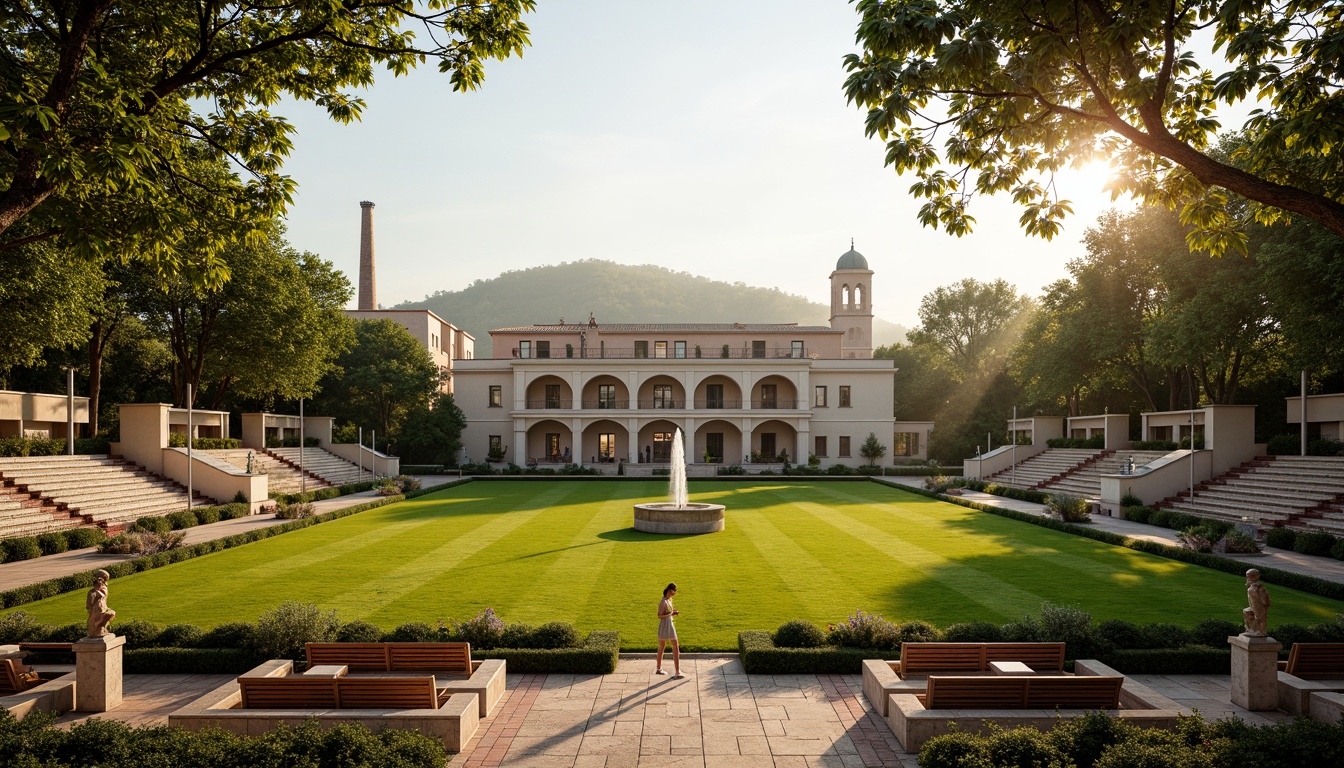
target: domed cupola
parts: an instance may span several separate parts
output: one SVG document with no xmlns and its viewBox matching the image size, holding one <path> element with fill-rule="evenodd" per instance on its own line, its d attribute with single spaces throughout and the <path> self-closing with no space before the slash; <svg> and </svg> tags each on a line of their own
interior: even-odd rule
<svg viewBox="0 0 1344 768">
<path fill-rule="evenodd" d="M 873 349 L 872 336 L 873 314 L 871 300 L 872 281 L 873 273 L 870 269 L 866 258 L 854 248 L 851 240 L 851 248 L 838 259 L 835 269 L 831 274 L 831 328 L 845 332 L 841 344 L 843 358 L 871 358 Z"/>
<path fill-rule="evenodd" d="M 851 247 L 851 249 L 844 253 L 839 259 L 835 268 L 837 270 L 869 270 L 868 262 L 865 257 Z"/>
</svg>

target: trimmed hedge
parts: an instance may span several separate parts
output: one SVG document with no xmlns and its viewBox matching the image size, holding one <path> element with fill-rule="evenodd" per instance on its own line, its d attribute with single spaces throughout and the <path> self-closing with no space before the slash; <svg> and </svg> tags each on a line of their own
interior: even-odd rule
<svg viewBox="0 0 1344 768">
<path fill-rule="evenodd" d="M 1202 553 L 1156 542 L 1135 539 L 1108 531 L 1064 523 L 1054 519 L 997 507 L 903 485 L 902 490 L 1003 517 L 1175 560 L 1202 566 L 1227 573 L 1241 575 L 1248 568 L 1244 562 L 1206 553 Z M 1259 569 L 1263 581 L 1335 600 L 1344 600 L 1344 584 L 1261 565 Z"/>
<path fill-rule="evenodd" d="M 467 482 L 473 482 L 472 477 L 459 480 L 434 487 L 381 498 L 362 504 L 247 532 L 108 565 L 105 570 L 114 578 L 152 569 L 250 543 L 408 499 L 435 492 Z M 10 608 L 72 591 L 90 588 L 94 572 L 88 571 L 16 588 L 0 593 L 4 608 Z"/>
<path fill-rule="evenodd" d="M 241 674 L 266 661 L 249 650 L 233 648 L 204 648 L 150 647 L 146 648 L 127 648 L 123 654 L 124 674 Z"/>
<path fill-rule="evenodd" d="M 1137 649 L 1115 650 L 1101 654 L 1099 660 L 1124 674 L 1184 674 L 1229 675 L 1231 671 L 1231 650 L 1202 646 L 1188 646 L 1183 648 Z"/>
<path fill-rule="evenodd" d="M 1104 435 L 1100 435 L 1090 438 L 1054 438 L 1046 440 L 1047 446 L 1051 448 L 1068 449 L 1103 449 L 1105 446 L 1105 439 Z"/>
<path fill-rule="evenodd" d="M 579 646 L 567 648 L 537 649 L 497 648 L 486 650 L 472 650 L 473 659 L 505 659 L 509 673 L 603 674 L 615 673 L 621 644 L 619 633 L 615 631 L 596 630 L 591 632 Z"/>
<path fill-rule="evenodd" d="M 6 765 L 57 768 L 100 766 L 104 768 L 142 768 L 146 766 L 176 766 L 272 768 L 291 768 L 295 766 L 339 766 L 343 768 L 442 768 L 449 758 L 441 741 L 414 731 L 390 729 L 375 734 L 363 725 L 345 723 L 324 729 L 314 719 L 293 727 L 281 726 L 256 739 L 212 729 L 201 733 L 159 726 L 135 727 L 113 720 L 95 718 L 64 729 L 53 725 L 53 715 L 38 711 L 19 721 L 9 712 L 0 712 L 0 738 Z"/>
<path fill-rule="evenodd" d="M 775 645 L 771 631 L 744 631 L 739 633 L 739 654 L 744 671 L 748 674 L 861 674 L 863 659 L 879 657 L 883 652 L 866 649 L 825 646 L 809 648 L 780 648 Z"/>
<path fill-rule="evenodd" d="M 278 502 L 289 504 L 307 501 L 319 501 L 374 489 L 378 485 L 377 481 L 370 480 L 337 486 L 315 489 L 306 493 L 279 494 L 273 497 Z M 435 489 L 449 488 L 452 484 L 435 485 Z"/>
</svg>

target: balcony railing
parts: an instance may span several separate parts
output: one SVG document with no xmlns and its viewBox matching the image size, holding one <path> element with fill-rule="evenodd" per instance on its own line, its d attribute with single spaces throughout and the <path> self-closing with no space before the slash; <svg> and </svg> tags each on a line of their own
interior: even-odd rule
<svg viewBox="0 0 1344 768">
<path fill-rule="evenodd" d="M 664 351 L 652 348 L 620 347 L 609 347 L 594 349 L 574 349 L 573 354 L 568 356 L 563 349 L 557 354 L 555 350 L 546 355 L 539 355 L 535 349 L 522 356 L 517 348 L 512 349 L 512 357 L 522 359 L 642 359 L 673 360 L 741 359 L 806 359 L 820 357 L 809 353 L 806 347 L 799 349 L 786 345 L 767 346 L 764 350 L 729 346 L 726 350 L 721 347 L 711 348 L 703 346 L 698 356 L 693 348 L 683 352 L 672 349 Z"/>
<path fill-rule="evenodd" d="M 633 407 L 630 400 L 620 399 L 579 400 L 578 408 L 597 410 L 626 410 L 632 407 L 642 410 L 683 410 L 687 409 L 722 410 L 748 408 L 755 410 L 790 410 L 808 407 L 805 400 L 793 399 L 760 399 L 746 400 L 726 398 L 720 399 L 703 399 L 691 401 L 674 399 L 644 399 L 635 401 Z M 569 409 L 575 408 L 575 401 L 568 399 L 545 398 L 525 401 L 525 409 L 532 410 Z"/>
</svg>

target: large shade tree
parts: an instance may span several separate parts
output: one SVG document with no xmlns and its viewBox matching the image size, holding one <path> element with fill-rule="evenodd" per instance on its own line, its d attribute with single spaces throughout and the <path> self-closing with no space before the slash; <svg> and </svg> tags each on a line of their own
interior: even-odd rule
<svg viewBox="0 0 1344 768">
<path fill-rule="evenodd" d="M 1338 235 L 1344 235 L 1344 14 L 1332 0 L 1168 0 L 1164 2 L 1000 2 L 993 0 L 858 0 L 860 53 L 846 57 L 848 99 L 867 109 L 866 131 L 887 142 L 887 164 L 919 177 L 911 192 L 928 200 L 919 213 L 923 223 L 960 235 L 973 227 L 968 205 L 975 194 L 1009 193 L 1022 208 L 1021 225 L 1030 233 L 1052 238 L 1071 208 L 1054 187 L 1055 171 L 1100 156 L 1118 165 L 1113 191 L 1181 209 L 1193 246 L 1216 253 L 1245 249 L 1246 231 L 1228 203 L 1230 193 L 1253 202 L 1245 212 L 1268 224 L 1290 213 L 1313 219 Z M 1249 98 L 1259 99 L 1245 130 L 1249 140 L 1235 159 L 1211 151 L 1219 128 L 1216 109 Z M 1217 72 L 1195 55 L 1206 43 L 1195 36 L 1206 28 L 1225 63 Z"/>
<path fill-rule="evenodd" d="M 78 251 L 110 253 L 124 248 L 129 237 L 140 241 L 137 256 L 163 259 L 169 268 L 181 242 L 193 239 L 200 213 L 181 204 L 187 191 L 204 188 L 221 214 L 263 219 L 282 211 L 293 186 L 280 167 L 291 149 L 292 125 L 268 109 L 283 98 L 313 102 L 342 123 L 358 118 L 364 103 L 351 92 L 372 85 L 377 67 L 402 75 L 428 59 L 450 76 L 454 89 L 474 89 L 483 82 L 485 60 L 520 54 L 529 38 L 522 16 L 534 8 L 533 0 L 292 0 L 285 2 L 198 0 L 18 0 L 0 5 L 0 248 L 59 236 Z M 226 178 L 200 179 L 195 173 L 183 137 L 208 146 L 215 157 L 228 157 L 245 171 L 246 186 Z M 115 215 L 90 216 L 91 201 L 116 199 Z M 31 215 L 42 224 L 36 231 L 16 232 L 15 225 Z M 228 243 L 208 243 L 216 251 Z"/>
</svg>

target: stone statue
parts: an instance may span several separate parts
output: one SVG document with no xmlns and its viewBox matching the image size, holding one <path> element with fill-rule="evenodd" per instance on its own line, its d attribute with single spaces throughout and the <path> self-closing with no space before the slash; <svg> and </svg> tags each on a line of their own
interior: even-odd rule
<svg viewBox="0 0 1344 768">
<path fill-rule="evenodd" d="M 104 570 L 97 570 L 95 574 L 95 586 L 87 592 L 86 607 L 88 614 L 87 630 L 89 638 L 97 638 L 108 634 L 107 627 L 116 616 L 116 612 L 107 606 L 109 573 Z"/>
<path fill-rule="evenodd" d="M 1243 614 L 1246 630 L 1243 634 L 1252 637 L 1267 637 L 1267 613 L 1271 603 L 1270 597 L 1265 587 L 1260 581 L 1260 572 L 1256 569 L 1249 569 L 1246 573 L 1246 582 L 1249 607 L 1243 609 Z"/>
</svg>

